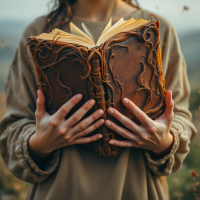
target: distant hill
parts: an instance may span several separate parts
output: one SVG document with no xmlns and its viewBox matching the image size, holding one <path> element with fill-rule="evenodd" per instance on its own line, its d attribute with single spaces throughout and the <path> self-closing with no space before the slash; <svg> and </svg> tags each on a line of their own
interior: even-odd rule
<svg viewBox="0 0 200 200">
<path fill-rule="evenodd" d="M 191 76 L 197 69 L 197 71 L 200 70 L 200 32 L 196 31 L 196 32 L 191 33 L 183 36 L 179 38 L 180 40 L 181 48 L 187 64 L 188 66 L 188 75 Z M 199 75 L 200 77 L 200 72 Z"/>
<path fill-rule="evenodd" d="M 190 33 L 180 37 L 179 38 L 182 50 L 183 53 L 187 62 L 192 63 L 190 62 L 195 62 L 200 61 L 200 31 L 197 31 Z"/>
<path fill-rule="evenodd" d="M 27 25 L 28 24 L 22 21 L 0 21 L 0 28 L 1 26 L 0 33 L 0 40 L 4 39 L 6 44 L 9 48 L 9 51 L 8 51 L 3 47 L 1 41 L 0 44 L 0 67 L 3 60 L 4 62 L 8 60 L 9 61 L 11 60 L 14 54 L 14 52 L 17 46 L 22 34 L 24 30 Z"/>
</svg>

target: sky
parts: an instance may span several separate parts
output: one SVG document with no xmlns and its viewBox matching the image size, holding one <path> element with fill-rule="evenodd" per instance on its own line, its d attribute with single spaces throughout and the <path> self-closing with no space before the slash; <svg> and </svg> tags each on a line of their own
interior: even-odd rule
<svg viewBox="0 0 200 200">
<path fill-rule="evenodd" d="M 200 0 L 162 0 L 137 0 L 142 8 L 146 9 L 159 14 L 165 17 L 170 20 L 175 27 L 178 32 L 182 32 L 187 31 L 193 29 L 200 29 L 200 21 L 199 23 L 200 15 Z M 26 21 L 27 23 L 32 21 L 36 18 L 40 16 L 48 13 L 48 9 L 47 4 L 50 0 L 0 0 L 0 21 L 11 20 L 15 20 Z M 188 11 L 183 11 L 184 6 L 190 7 Z"/>
</svg>

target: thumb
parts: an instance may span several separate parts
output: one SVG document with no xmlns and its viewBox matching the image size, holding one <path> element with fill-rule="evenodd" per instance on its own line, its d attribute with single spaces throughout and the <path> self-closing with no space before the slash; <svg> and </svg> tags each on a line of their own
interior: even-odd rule
<svg viewBox="0 0 200 200">
<path fill-rule="evenodd" d="M 39 118 L 43 116 L 46 111 L 45 108 L 45 97 L 42 91 L 40 90 L 37 91 L 38 97 L 36 103 L 37 104 L 37 108 L 35 114 L 36 118 L 40 117 Z"/>
<path fill-rule="evenodd" d="M 170 90 L 166 92 L 165 101 L 166 106 L 165 113 L 165 117 L 169 119 L 170 123 L 171 122 L 174 116 L 173 107 L 174 109 L 174 102 L 172 98 L 172 91 Z"/>
</svg>

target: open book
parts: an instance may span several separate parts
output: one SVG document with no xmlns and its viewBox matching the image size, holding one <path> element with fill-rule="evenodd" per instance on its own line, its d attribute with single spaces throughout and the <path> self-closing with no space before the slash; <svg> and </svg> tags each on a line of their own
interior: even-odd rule
<svg viewBox="0 0 200 200">
<path fill-rule="evenodd" d="M 138 20 L 136 20 L 132 18 L 127 21 L 126 21 L 122 18 L 118 21 L 112 26 L 112 17 L 101 34 L 96 44 L 94 42 L 91 34 L 88 30 L 86 26 L 82 22 L 82 27 L 85 32 L 81 30 L 71 22 L 70 23 L 70 28 L 71 34 L 56 28 L 51 32 L 48 34 L 44 33 L 36 37 L 39 39 L 52 40 L 54 39 L 57 40 L 57 43 L 69 43 L 81 45 L 90 48 L 97 46 L 98 46 L 113 37 L 119 33 L 123 32 L 127 32 L 135 29 L 150 22 L 150 21 L 142 19 Z"/>
<path fill-rule="evenodd" d="M 87 117 L 99 108 L 104 110 L 103 120 L 110 119 L 120 126 L 125 127 L 120 122 L 107 113 L 108 107 L 113 107 L 136 123 L 140 123 L 133 113 L 122 104 L 122 98 L 126 97 L 132 101 L 152 119 L 159 117 L 165 111 L 165 83 L 162 73 L 162 67 L 159 30 L 159 23 L 158 19 L 149 21 L 142 19 L 138 20 L 132 19 L 125 21 L 122 18 L 112 26 L 110 20 L 99 38 L 97 44 L 94 44 L 91 34 L 83 23 L 82 25 L 84 32 L 71 23 L 70 26 L 71 34 L 55 28 L 51 33 L 47 34 L 44 33 L 38 36 L 30 37 L 27 45 L 30 50 L 32 55 L 31 59 L 34 61 L 37 80 L 39 88 L 42 90 L 46 98 L 45 106 L 48 113 L 53 114 L 67 101 L 76 94 L 81 93 L 83 96 L 82 100 L 71 110 L 65 118 L 67 119 L 83 105 L 87 101 L 92 98 L 96 101 L 95 106 L 87 112 L 83 119 Z M 96 154 L 106 156 L 116 156 L 124 149 L 109 144 L 110 139 L 124 140 L 125 139 L 104 125 L 102 125 L 99 129 L 92 132 L 88 136 L 98 133 L 102 133 L 103 138 L 97 141 L 87 144 L 81 146 Z"/>
</svg>

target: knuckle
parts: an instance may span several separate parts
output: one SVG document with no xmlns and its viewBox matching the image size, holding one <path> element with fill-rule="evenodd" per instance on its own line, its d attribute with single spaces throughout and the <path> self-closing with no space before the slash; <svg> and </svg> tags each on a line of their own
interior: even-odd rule
<svg viewBox="0 0 200 200">
<path fill-rule="evenodd" d="M 152 125 L 153 126 L 149 126 L 148 129 L 150 133 L 155 134 L 156 134 L 157 130 L 157 127 Z"/>
<path fill-rule="evenodd" d="M 127 147 L 131 147 L 131 144 L 130 143 L 126 143 L 125 147 L 126 146 Z"/>
<path fill-rule="evenodd" d="M 87 102 L 84 106 L 85 111 L 86 110 L 89 110 L 90 108 L 89 104 Z"/>
<path fill-rule="evenodd" d="M 98 118 L 106 113 L 104 111 L 103 109 L 100 109 L 96 111 L 96 117 Z"/>
<path fill-rule="evenodd" d="M 125 147 L 129 147 L 129 144 L 125 144 Z"/>
<path fill-rule="evenodd" d="M 127 125 L 126 123 L 127 127 L 127 128 L 131 129 L 133 125 L 132 125 L 131 121 L 128 120 Z"/>
<path fill-rule="evenodd" d="M 53 127 L 57 126 L 59 123 L 58 121 L 52 118 L 51 118 L 49 122 L 49 124 Z"/>
<path fill-rule="evenodd" d="M 137 143 L 140 147 L 141 146 L 144 144 L 142 140 L 138 140 Z"/>
<path fill-rule="evenodd" d="M 75 141 L 74 140 L 70 140 L 69 142 L 68 140 L 68 143 L 70 146 L 75 144 Z"/>
<path fill-rule="evenodd" d="M 42 105 L 42 103 L 40 103 L 37 99 L 36 104 L 38 106 Z"/>
<path fill-rule="evenodd" d="M 142 112 L 137 114 L 138 117 L 141 121 L 144 120 L 145 116 Z"/>
<path fill-rule="evenodd" d="M 136 148 L 140 148 L 140 145 L 138 143 L 134 143 L 134 147 Z"/>
<path fill-rule="evenodd" d="M 174 100 L 171 101 L 171 106 L 174 107 Z"/>
<path fill-rule="evenodd" d="M 39 116 L 39 114 L 37 110 L 35 113 L 35 117 L 38 118 Z"/>
<path fill-rule="evenodd" d="M 112 122 L 110 128 L 111 126 L 113 130 L 117 132 L 118 129 L 119 131 L 122 130 L 118 128 L 120 127 L 118 127 L 114 124 Z M 128 131 L 123 132 L 126 133 Z"/>
<path fill-rule="evenodd" d="M 66 135 L 65 138 L 65 140 L 69 142 L 71 138 L 70 135 Z"/>
<path fill-rule="evenodd" d="M 69 112 L 69 110 L 66 106 L 62 106 L 61 109 L 62 112 L 67 113 Z"/>
<path fill-rule="evenodd" d="M 86 126 L 83 122 L 79 124 L 79 128 L 82 130 L 86 128 Z"/>
<path fill-rule="evenodd" d="M 79 121 L 80 119 L 80 118 L 77 114 L 73 116 L 73 120 L 75 121 Z"/>
<path fill-rule="evenodd" d="M 92 121 L 95 121 L 99 116 L 97 114 L 93 114 L 92 117 Z"/>
<path fill-rule="evenodd" d="M 77 138 L 79 139 L 74 142 L 78 144 L 83 144 L 85 139 L 86 138 Z"/>
<path fill-rule="evenodd" d="M 100 125 L 101 127 L 101 123 L 100 122 L 96 122 L 95 124 L 94 122 L 94 127 L 95 129 L 99 127 Z"/>
<path fill-rule="evenodd" d="M 58 132 L 59 135 L 64 135 L 66 132 L 67 131 L 63 129 L 59 129 Z"/>
<path fill-rule="evenodd" d="M 111 127 L 115 132 L 117 128 L 115 124 L 111 122 L 110 123 L 109 127 Z"/>
<path fill-rule="evenodd" d="M 125 130 L 124 130 L 122 134 L 124 136 L 128 135 L 129 133 L 129 131 Z"/>
<path fill-rule="evenodd" d="M 67 141 L 68 144 L 71 145 L 72 145 L 74 141 L 73 142 L 73 138 L 70 137 Z"/>
<path fill-rule="evenodd" d="M 73 105 L 77 104 L 77 98 L 73 98 L 69 100 L 71 101 Z"/>
<path fill-rule="evenodd" d="M 173 119 L 174 117 L 174 113 L 173 111 L 170 118 Z"/>
<path fill-rule="evenodd" d="M 87 137 L 87 142 L 89 143 L 93 141 L 94 140 L 96 139 L 94 137 L 93 139 L 89 137 L 88 139 Z"/>
<path fill-rule="evenodd" d="M 150 140 L 149 136 L 145 135 L 140 136 L 142 137 L 142 140 L 147 141 L 148 141 Z"/>
<path fill-rule="evenodd" d="M 83 136 L 88 134 L 88 131 L 86 129 L 82 131 L 82 134 Z"/>
</svg>

